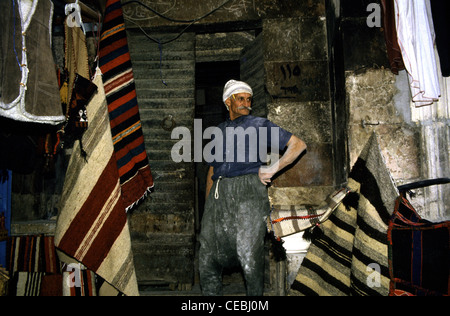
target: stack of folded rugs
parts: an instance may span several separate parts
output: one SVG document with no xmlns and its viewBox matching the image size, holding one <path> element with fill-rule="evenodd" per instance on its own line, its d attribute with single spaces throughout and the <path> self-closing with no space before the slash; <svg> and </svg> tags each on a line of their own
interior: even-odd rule
<svg viewBox="0 0 450 316">
<path fill-rule="evenodd" d="M 9 293 L 8 292 L 9 274 L 6 269 L 0 266 L 0 298 L 1 296 L 5 296 Z"/>
<path fill-rule="evenodd" d="M 7 266 L 11 279 L 10 283 L 9 294 L 15 296 L 28 296 L 57 295 L 61 295 L 62 278 L 60 265 L 54 245 L 54 237 L 50 236 L 22 236 L 18 237 L 10 237 L 8 241 Z"/>
</svg>

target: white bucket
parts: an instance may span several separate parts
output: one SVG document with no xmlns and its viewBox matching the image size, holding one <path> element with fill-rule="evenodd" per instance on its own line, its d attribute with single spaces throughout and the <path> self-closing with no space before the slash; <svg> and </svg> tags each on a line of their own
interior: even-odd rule
<svg viewBox="0 0 450 316">
<path fill-rule="evenodd" d="M 292 285 L 296 278 L 304 258 L 305 258 L 311 243 L 303 238 L 304 232 L 299 233 L 288 236 L 282 238 L 283 242 L 283 247 L 285 248 L 287 257 L 287 283 L 289 287 Z"/>
<path fill-rule="evenodd" d="M 303 238 L 304 232 L 299 233 L 288 236 L 282 238 L 283 242 L 283 246 L 285 249 L 287 254 L 290 254 L 305 253 L 308 251 L 310 244 L 311 243 L 307 241 Z"/>
</svg>

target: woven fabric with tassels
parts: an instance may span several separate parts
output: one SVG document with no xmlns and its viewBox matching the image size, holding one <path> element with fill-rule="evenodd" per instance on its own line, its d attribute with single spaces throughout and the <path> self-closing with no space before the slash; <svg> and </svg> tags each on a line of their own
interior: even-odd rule
<svg viewBox="0 0 450 316">
<path fill-rule="evenodd" d="M 275 205 L 270 215 L 267 220 L 267 225 L 269 233 L 273 233 L 275 238 L 279 240 L 280 238 L 304 231 L 315 227 L 326 221 L 333 212 L 351 191 L 347 188 L 344 188 L 333 193 L 318 207 L 306 205 L 295 205 L 285 206 Z"/>
</svg>

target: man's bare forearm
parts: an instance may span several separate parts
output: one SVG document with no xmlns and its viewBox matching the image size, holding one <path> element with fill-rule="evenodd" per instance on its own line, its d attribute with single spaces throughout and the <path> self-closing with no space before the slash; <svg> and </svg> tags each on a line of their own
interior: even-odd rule
<svg viewBox="0 0 450 316">
<path fill-rule="evenodd" d="M 287 145 L 287 149 L 283 156 L 280 158 L 277 172 L 282 170 L 286 167 L 292 164 L 307 148 L 307 146 L 302 140 L 295 136 L 292 136 L 290 140 Z"/>
<path fill-rule="evenodd" d="M 262 183 L 266 185 L 270 183 L 273 176 L 277 173 L 293 163 L 307 148 L 307 146 L 302 140 L 297 137 L 293 135 L 287 144 L 287 148 L 285 152 L 281 158 L 277 162 L 273 163 L 268 167 L 262 167 L 259 172 L 259 176 Z"/>
</svg>

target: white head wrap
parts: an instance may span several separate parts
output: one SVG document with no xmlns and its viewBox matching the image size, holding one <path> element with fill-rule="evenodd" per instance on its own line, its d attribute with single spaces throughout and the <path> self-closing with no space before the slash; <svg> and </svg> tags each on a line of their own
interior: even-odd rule
<svg viewBox="0 0 450 316">
<path fill-rule="evenodd" d="M 252 95 L 253 97 L 253 91 L 251 87 L 246 83 L 241 81 L 231 80 L 226 83 L 226 84 L 224 88 L 223 97 L 223 101 L 225 104 L 225 101 L 233 95 L 235 94 L 244 93 L 248 93 Z"/>
</svg>

